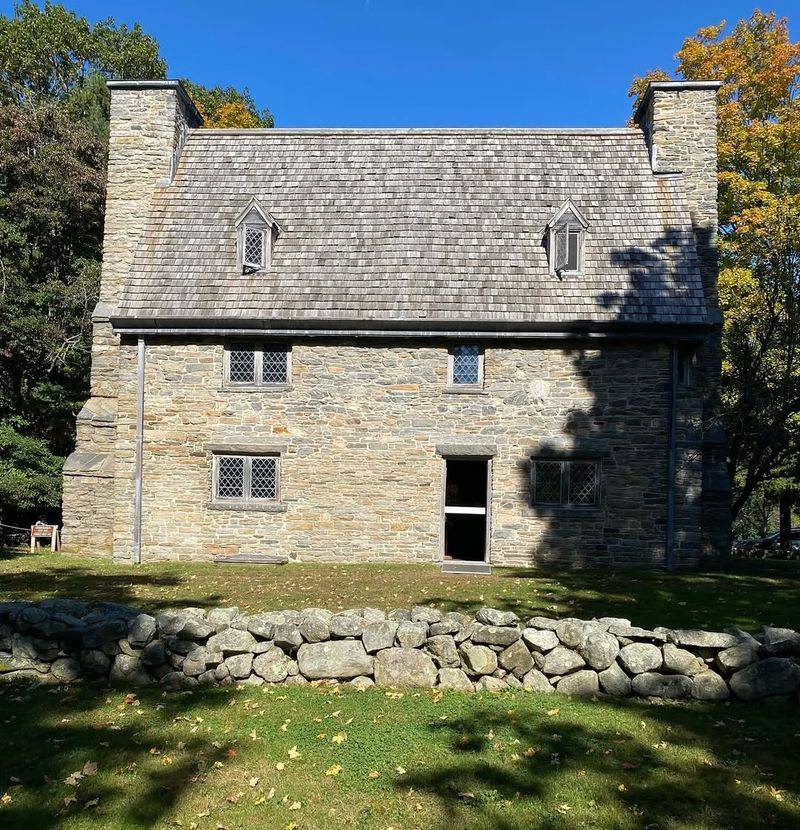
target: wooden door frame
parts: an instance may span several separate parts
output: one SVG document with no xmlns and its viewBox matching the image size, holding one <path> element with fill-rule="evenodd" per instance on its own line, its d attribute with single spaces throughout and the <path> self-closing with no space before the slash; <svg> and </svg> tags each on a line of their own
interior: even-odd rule
<svg viewBox="0 0 800 830">
<path fill-rule="evenodd" d="M 447 477 L 447 461 L 454 460 L 482 461 L 486 463 L 486 502 L 484 556 L 483 560 L 475 560 L 490 564 L 491 556 L 492 476 L 493 457 L 489 455 L 468 455 L 455 454 L 451 455 L 442 455 L 442 468 L 440 486 L 440 524 L 438 561 L 442 564 L 445 560 L 446 495 Z"/>
</svg>

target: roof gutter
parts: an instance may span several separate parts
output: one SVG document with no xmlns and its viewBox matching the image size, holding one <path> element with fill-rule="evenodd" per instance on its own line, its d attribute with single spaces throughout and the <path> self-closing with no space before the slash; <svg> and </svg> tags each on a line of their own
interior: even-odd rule
<svg viewBox="0 0 800 830">
<path fill-rule="evenodd" d="M 160 318 L 142 319 L 113 316 L 109 318 L 116 333 L 129 336 L 186 337 L 191 336 L 268 337 L 389 339 L 472 338 L 521 340 L 578 339 L 655 339 L 697 340 L 718 327 L 713 323 L 684 324 L 678 323 L 649 324 L 631 323 L 577 323 L 558 326 L 514 322 L 472 323 L 463 320 L 445 321 L 408 320 L 390 321 L 351 320 L 303 321 L 300 326 L 296 320 L 230 320 L 219 318 Z"/>
</svg>

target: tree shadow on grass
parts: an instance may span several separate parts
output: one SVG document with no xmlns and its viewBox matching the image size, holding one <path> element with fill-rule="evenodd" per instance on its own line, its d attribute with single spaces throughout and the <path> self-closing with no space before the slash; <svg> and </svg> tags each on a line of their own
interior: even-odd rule
<svg viewBox="0 0 800 830">
<path fill-rule="evenodd" d="M 497 591 L 489 604 L 527 616 L 575 616 L 581 618 L 608 616 L 626 617 L 641 626 L 702 627 L 725 628 L 728 624 L 755 630 L 766 624 L 793 627 L 800 627 L 800 607 L 796 601 L 800 591 L 800 569 L 738 568 L 727 572 L 695 572 L 673 573 L 618 569 L 608 570 L 502 569 L 494 571 L 497 578 L 522 581 L 507 591 Z M 475 599 L 460 599 L 452 593 L 446 596 L 430 597 L 430 603 L 466 612 L 475 611 Z"/>
<path fill-rule="evenodd" d="M 744 720 L 742 706 L 650 705 L 636 701 L 575 702 L 559 696 L 546 698 L 546 704 L 532 712 L 516 706 L 519 696 L 509 699 L 508 710 L 478 702 L 461 718 L 435 721 L 429 728 L 438 743 L 444 738 L 450 749 L 449 761 L 403 777 L 397 788 L 411 788 L 435 798 L 443 814 L 439 829 L 484 828 L 519 830 L 532 827 L 735 828 L 800 827 L 798 767 L 786 730 L 796 723 L 797 709 L 787 704 L 763 707 L 758 713 L 750 707 Z M 645 729 L 645 719 L 668 739 L 656 741 Z"/>
<path fill-rule="evenodd" d="M 183 605 L 190 605 L 208 608 L 219 605 L 223 598 L 222 593 L 209 594 L 186 583 L 186 579 L 176 574 L 161 572 L 154 568 L 144 567 L 133 572 L 107 573 L 95 569 L 88 565 L 72 565 L 68 567 L 55 567 L 32 563 L 32 567 L 21 570 L 4 571 L 0 576 L 0 592 L 3 601 L 19 597 L 31 602 L 40 597 L 77 599 L 89 602 L 117 602 L 152 611 Z M 153 597 L 150 590 L 145 598 L 136 593 L 138 588 L 149 589 L 182 589 L 180 596 Z"/>
<path fill-rule="evenodd" d="M 4 682 L 0 687 L 0 710 L 3 714 L 3 742 L 6 750 L 0 755 L 0 790 L 9 794 L 11 801 L 0 808 L 0 824 L 8 830 L 27 828 L 50 830 L 73 825 L 79 815 L 90 817 L 97 826 L 104 826 L 104 816 L 113 816 L 117 825 L 135 828 L 161 825 L 183 793 L 218 762 L 224 762 L 228 748 L 201 729 L 176 731 L 174 720 L 185 715 L 190 706 L 198 703 L 205 709 L 227 707 L 230 697 L 223 690 L 211 688 L 180 694 L 165 694 L 157 686 L 138 690 L 134 702 L 124 703 L 126 690 L 111 690 L 103 686 L 78 684 L 67 688 Z M 72 774 L 82 770 L 87 762 L 97 764 L 97 774 L 83 776 L 76 784 L 65 781 Z"/>
</svg>

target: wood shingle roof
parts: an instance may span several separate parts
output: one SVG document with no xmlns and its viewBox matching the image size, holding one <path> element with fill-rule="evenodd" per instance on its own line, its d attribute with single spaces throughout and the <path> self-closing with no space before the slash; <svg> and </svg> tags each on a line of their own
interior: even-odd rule
<svg viewBox="0 0 800 830">
<path fill-rule="evenodd" d="M 706 312 L 690 220 L 679 177 L 654 177 L 639 130 L 235 130 L 191 130 L 172 183 L 158 190 L 117 310 L 117 320 L 261 321 L 315 322 L 356 321 L 380 328 L 381 324 L 465 322 L 471 325 L 555 328 L 568 324 L 703 324 Z M 583 275 L 561 279 L 550 275 L 543 241 L 546 225 L 560 205 L 570 197 L 588 222 Z M 237 268 L 235 220 L 253 197 L 286 229 L 274 246 L 270 270 L 245 276 Z"/>
</svg>

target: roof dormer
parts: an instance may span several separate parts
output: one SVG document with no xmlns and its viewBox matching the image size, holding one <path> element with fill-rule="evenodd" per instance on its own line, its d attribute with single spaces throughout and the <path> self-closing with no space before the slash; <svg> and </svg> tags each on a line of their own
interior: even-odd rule
<svg viewBox="0 0 800 830">
<path fill-rule="evenodd" d="M 546 235 L 550 273 L 559 277 L 582 274 L 584 265 L 584 246 L 588 223 L 572 200 L 568 198 L 560 207 L 548 224 Z"/>
<path fill-rule="evenodd" d="M 252 273 L 267 270 L 271 264 L 273 243 L 281 233 L 285 231 L 284 227 L 253 197 L 237 217 L 235 224 L 237 231 L 237 250 L 238 264 L 243 273 Z"/>
</svg>

